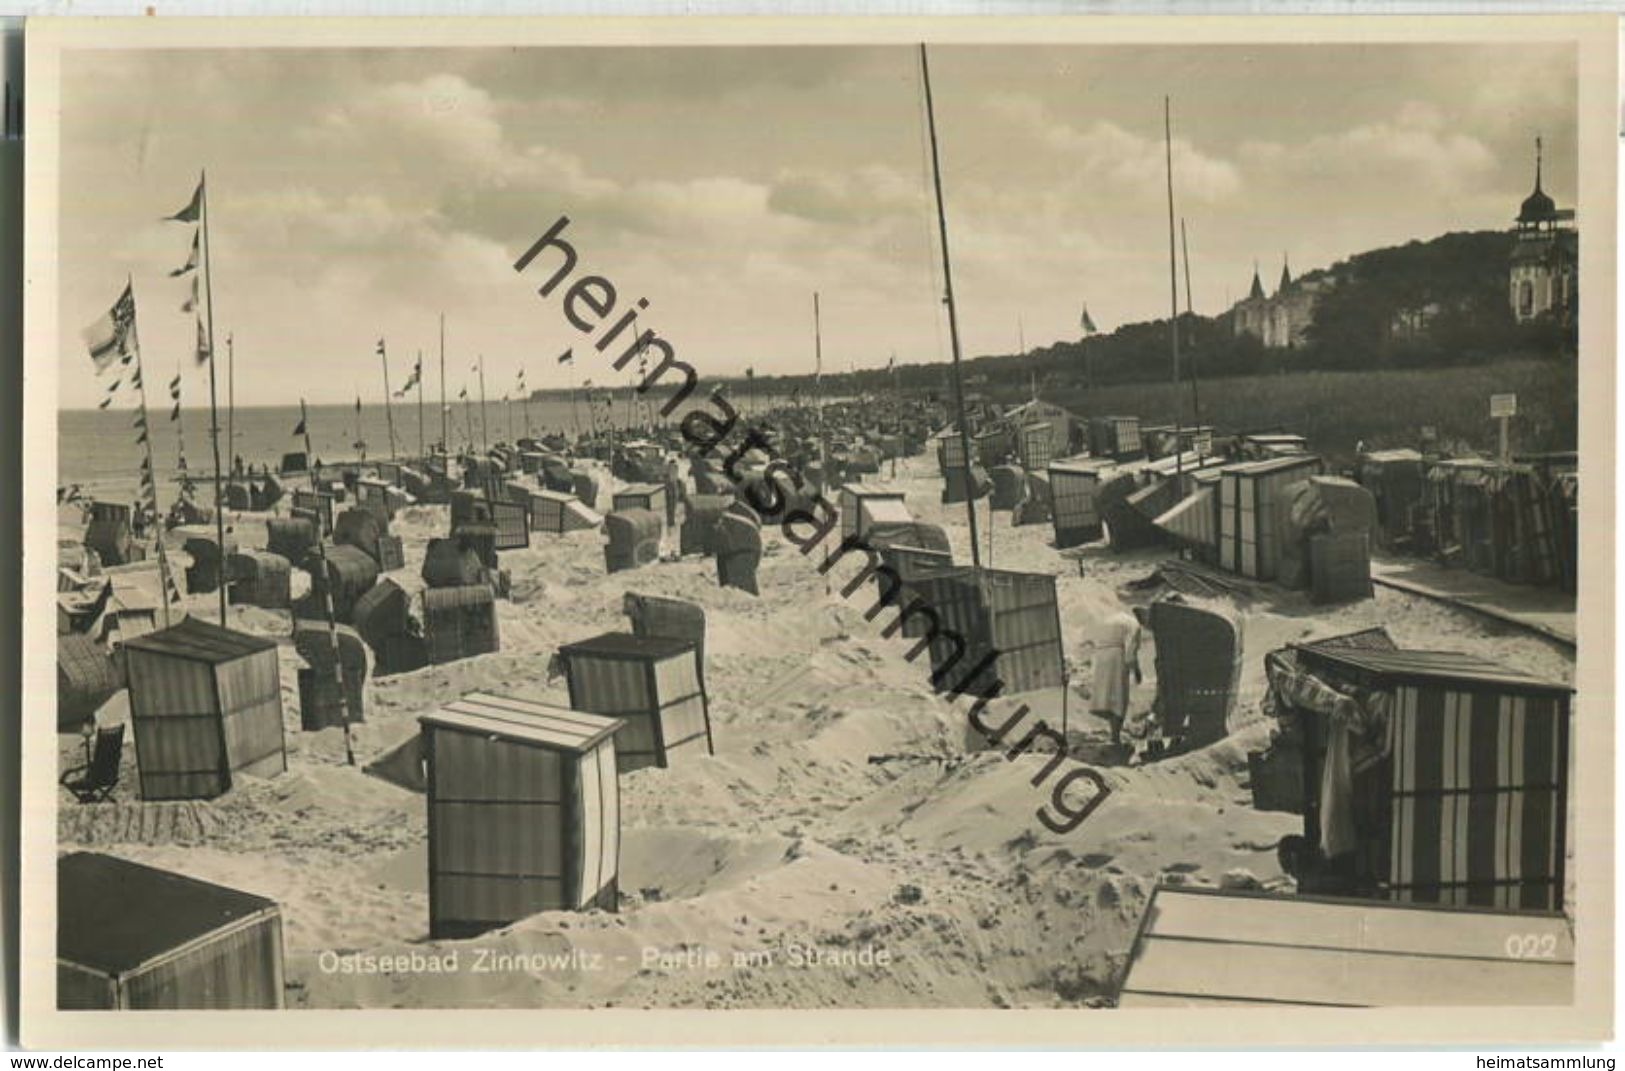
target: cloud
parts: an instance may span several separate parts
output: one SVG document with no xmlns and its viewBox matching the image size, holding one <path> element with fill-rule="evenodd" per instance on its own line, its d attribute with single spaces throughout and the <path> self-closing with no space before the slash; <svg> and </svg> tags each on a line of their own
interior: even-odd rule
<svg viewBox="0 0 1625 1071">
<path fill-rule="evenodd" d="M 1367 187 L 1388 197 L 1403 189 L 1426 190 L 1431 196 L 1480 191 L 1498 164 L 1495 156 L 1480 138 L 1454 130 L 1436 105 L 1411 100 L 1388 119 L 1359 125 L 1336 133 L 1317 135 L 1295 145 L 1261 140 L 1245 141 L 1240 150 L 1250 169 L 1273 175 L 1276 179 L 1311 178 L 1344 184 L 1350 175 L 1387 179 L 1395 185 Z"/>
<path fill-rule="evenodd" d="M 1084 178 L 1103 185 L 1109 193 L 1134 194 L 1164 183 L 1167 167 L 1166 150 L 1162 140 L 1141 137 L 1110 121 L 1098 120 L 1081 130 L 1052 116 L 1042 102 L 1031 96 L 995 92 L 986 101 L 987 110 L 1046 149 L 1064 156 L 1078 168 Z M 1187 139 L 1175 137 L 1171 143 L 1176 187 L 1181 194 L 1207 203 L 1231 197 L 1242 189 L 1242 176 L 1233 162 L 1199 151 Z"/>
</svg>

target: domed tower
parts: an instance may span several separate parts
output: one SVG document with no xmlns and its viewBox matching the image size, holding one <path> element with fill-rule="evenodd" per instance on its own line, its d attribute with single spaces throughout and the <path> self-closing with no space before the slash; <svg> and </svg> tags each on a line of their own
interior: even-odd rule
<svg viewBox="0 0 1625 1071">
<path fill-rule="evenodd" d="M 1567 322 L 1573 315 L 1577 302 L 1577 239 L 1573 228 L 1574 214 L 1573 209 L 1559 209 L 1543 188 L 1543 140 L 1537 136 L 1534 189 L 1521 203 L 1516 220 L 1516 236 L 1510 264 L 1509 299 L 1515 320 L 1521 324 L 1551 314 Z"/>
</svg>

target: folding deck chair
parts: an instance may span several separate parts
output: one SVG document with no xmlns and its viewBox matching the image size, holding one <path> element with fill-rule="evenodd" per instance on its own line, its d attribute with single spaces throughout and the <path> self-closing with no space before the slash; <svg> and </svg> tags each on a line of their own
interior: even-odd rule
<svg viewBox="0 0 1625 1071">
<path fill-rule="evenodd" d="M 88 760 L 86 764 L 72 768 L 63 774 L 59 783 L 70 791 L 80 803 L 106 802 L 117 785 L 119 777 L 125 726 L 120 724 L 112 727 L 97 729 L 93 748 L 87 740 Z"/>
</svg>

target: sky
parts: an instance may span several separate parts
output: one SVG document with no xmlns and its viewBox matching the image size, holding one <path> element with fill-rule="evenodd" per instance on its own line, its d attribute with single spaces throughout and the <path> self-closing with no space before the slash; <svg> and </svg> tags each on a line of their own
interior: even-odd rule
<svg viewBox="0 0 1625 1071">
<path fill-rule="evenodd" d="M 160 219 L 181 209 L 207 168 L 215 338 L 234 336 L 239 403 L 380 401 L 379 338 L 385 339 L 396 387 L 422 350 L 431 399 L 438 389 L 439 315 L 444 312 L 447 393 L 478 385 L 471 366 L 483 354 L 489 397 L 515 389 L 521 369 L 532 389 L 622 381 L 562 314 L 560 295 L 538 297 L 545 257 L 521 276 L 512 263 L 562 215 L 582 273 L 609 278 L 625 304 L 647 298 L 639 324 L 657 331 L 704 376 L 811 372 L 814 364 L 813 293 L 820 294 L 824 370 L 945 361 L 950 355 L 917 51 L 903 46 L 643 47 L 77 51 L 63 55 L 59 242 L 62 405 L 92 406 L 103 397 L 80 336 L 133 277 L 144 360 L 166 380 L 181 368 L 190 405 L 207 379 L 190 358 L 194 330 L 180 268 L 194 228 Z M 1371 248 L 1467 229 L 1507 228 L 1533 183 L 1535 135 L 1546 144 L 1545 187 L 1563 207 L 1575 204 L 1576 82 L 1570 45 L 942 46 L 929 55 L 956 300 L 966 357 L 1076 338 L 1083 304 L 1101 330 L 1167 315 L 1170 302 L 1162 97 L 1171 97 L 1176 213 L 1187 222 L 1195 310 L 1214 315 L 1247 292 L 1255 263 L 1272 291 L 1285 257 L 1296 274 Z"/>
</svg>

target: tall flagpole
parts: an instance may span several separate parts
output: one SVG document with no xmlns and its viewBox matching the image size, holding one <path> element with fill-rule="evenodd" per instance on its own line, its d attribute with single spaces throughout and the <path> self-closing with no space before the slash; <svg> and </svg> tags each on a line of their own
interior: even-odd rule
<svg viewBox="0 0 1625 1071">
<path fill-rule="evenodd" d="M 385 390 L 386 422 L 389 436 L 391 461 L 395 461 L 397 457 L 396 437 L 393 422 L 387 355 L 387 347 L 384 339 L 379 339 L 378 351 L 382 364 Z"/>
<path fill-rule="evenodd" d="M 484 375 L 483 354 L 480 354 L 478 362 L 478 371 L 480 387 L 482 443 L 482 450 L 488 454 L 489 450 L 488 428 L 486 412 L 486 395 Z"/>
<path fill-rule="evenodd" d="M 134 350 L 139 397 L 142 437 L 145 448 L 145 479 L 148 503 L 156 533 L 156 551 L 161 579 L 163 624 L 166 629 L 171 625 L 171 593 L 176 591 L 165 550 L 161 516 L 158 506 L 156 472 L 153 458 L 152 439 L 145 386 L 146 379 L 139 344 L 139 333 L 135 326 L 135 303 L 132 279 L 127 276 L 127 286 L 131 293 L 132 321 L 130 336 L 135 341 Z M 222 543 L 222 569 L 224 561 L 224 552 Z"/>
<path fill-rule="evenodd" d="M 381 337 L 379 343 L 379 361 L 384 362 L 384 422 L 390 430 L 390 460 L 395 460 L 395 411 L 390 404 L 390 354 Z"/>
<path fill-rule="evenodd" d="M 322 521 L 318 511 L 318 516 L 314 525 L 316 546 L 322 578 L 323 601 L 335 677 L 334 681 L 340 710 L 347 764 L 354 767 L 355 759 L 352 743 L 348 699 L 343 680 L 342 661 L 336 627 L 336 616 L 333 602 L 332 577 L 328 567 Z M 301 419 L 299 427 L 303 434 L 307 457 L 313 456 L 305 399 L 300 397 Z M 313 466 L 310 475 L 313 492 L 320 493 L 320 484 Z"/>
<path fill-rule="evenodd" d="M 1180 236 L 1183 253 L 1186 295 L 1186 315 L 1194 321 L 1189 252 L 1184 218 L 1180 219 Z M 1194 427 L 1199 429 L 1201 424 L 1197 374 L 1193 355 L 1188 355 L 1187 360 L 1191 389 L 1193 420 Z M 1199 441 L 1199 432 L 1193 432 L 1193 448 Z"/>
<path fill-rule="evenodd" d="M 445 357 L 445 315 L 441 312 L 439 323 L 440 327 L 439 338 L 441 429 L 442 434 L 440 446 L 442 458 L 447 458 L 443 475 L 449 478 L 449 438 L 448 419 L 449 409 L 446 394 Z"/>
<path fill-rule="evenodd" d="M 1168 216 L 1168 238 L 1171 304 L 1170 329 L 1173 381 L 1176 405 L 1175 420 L 1175 446 L 1176 476 L 1182 475 L 1183 452 L 1181 446 L 1182 430 L 1181 407 L 1179 403 L 1180 369 L 1179 338 L 1178 266 L 1176 248 L 1175 219 L 1171 151 L 1171 99 L 1165 95 L 1165 148 Z"/>
<path fill-rule="evenodd" d="M 426 464 L 427 458 L 425 441 L 423 387 L 422 356 L 421 347 L 417 352 L 417 360 L 415 368 L 418 395 L 419 437 L 419 464 Z"/>
<path fill-rule="evenodd" d="M 234 426 L 234 332 L 228 329 L 228 434 L 227 438 L 228 452 L 231 456 L 232 471 L 235 477 L 236 469 L 235 459 L 238 455 Z"/>
<path fill-rule="evenodd" d="M 973 567 L 979 568 L 980 564 L 970 436 L 961 375 L 961 348 L 954 297 L 937 139 L 926 46 L 922 43 L 919 47 L 926 108 L 945 286 L 945 301 L 948 311 L 952 352 L 951 376 L 963 456 L 967 514 Z"/>
<path fill-rule="evenodd" d="M 210 393 L 211 435 L 214 469 L 215 515 L 218 547 L 221 558 L 221 573 L 217 589 L 220 623 L 225 626 L 227 618 L 227 584 L 224 574 L 226 547 L 224 539 L 224 503 L 221 479 L 222 469 L 219 442 L 215 349 L 213 321 L 212 274 L 212 243 L 210 236 L 206 170 L 200 174 L 200 227 L 203 249 L 203 268 L 205 287 Z"/>
</svg>

